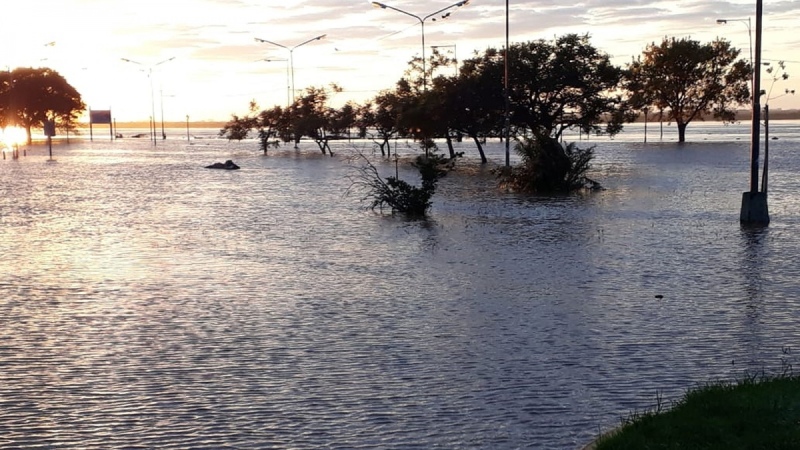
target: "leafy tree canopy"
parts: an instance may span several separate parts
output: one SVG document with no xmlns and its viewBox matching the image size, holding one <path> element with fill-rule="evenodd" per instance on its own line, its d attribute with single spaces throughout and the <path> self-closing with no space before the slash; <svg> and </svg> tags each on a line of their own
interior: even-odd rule
<svg viewBox="0 0 800 450">
<path fill-rule="evenodd" d="M 559 138 L 565 129 L 579 129 L 588 133 L 606 133 L 615 134 L 621 130 L 623 101 L 620 96 L 614 94 L 622 78 L 622 70 L 611 63 L 608 55 L 595 48 L 589 41 L 589 35 L 568 34 L 549 41 L 541 40 L 512 44 L 509 50 L 509 94 L 512 106 L 512 121 L 515 125 L 529 129 L 535 135 Z M 473 73 L 493 80 L 498 89 L 502 89 L 504 73 L 504 51 L 491 48 L 476 58 L 466 61 L 462 73 Z"/>
<path fill-rule="evenodd" d="M 688 124 L 694 120 L 702 120 L 704 115 L 713 113 L 715 117 L 727 122 L 735 121 L 735 107 L 744 103 L 750 98 L 749 83 L 752 71 L 749 63 L 744 60 L 736 60 L 740 52 L 724 39 L 718 39 L 706 44 L 687 38 L 677 39 L 673 37 L 664 39 L 660 44 L 651 43 L 641 56 L 628 65 L 625 84 L 630 94 L 631 104 L 641 110 L 651 106 L 667 112 L 670 119 L 675 121 L 679 132 L 679 142 L 685 142 L 685 131 Z"/>
<path fill-rule="evenodd" d="M 65 78 L 56 71 L 48 68 L 17 68 L 10 72 L 5 72 L 0 80 L 0 118 L 3 126 L 15 125 L 25 128 L 29 145 L 31 141 L 31 128 L 41 126 L 45 121 L 54 120 L 59 127 L 68 127 L 87 109 L 77 90 L 67 82 Z"/>
</svg>

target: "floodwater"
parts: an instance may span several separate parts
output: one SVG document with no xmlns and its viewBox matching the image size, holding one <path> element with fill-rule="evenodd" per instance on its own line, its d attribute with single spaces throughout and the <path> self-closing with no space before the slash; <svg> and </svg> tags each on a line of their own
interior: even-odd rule
<svg viewBox="0 0 800 450">
<path fill-rule="evenodd" d="M 347 155 L 359 150 L 371 156 L 384 174 L 394 175 L 395 164 L 381 161 L 368 142 L 336 142 L 336 158 L 323 157 L 311 143 L 261 156 L 254 142 L 170 138 L 154 147 L 145 139 L 74 141 L 53 147 L 55 161 L 48 161 L 47 148 L 35 147 L 18 160 L 0 160 L 0 448 L 294 448 L 373 448 L 576 449 L 632 411 L 651 407 L 660 395 L 667 403 L 701 382 L 735 378 L 752 371 L 778 372 L 800 352 L 800 264 L 800 123 L 773 124 L 770 143 L 770 227 L 758 230 L 743 229 L 738 222 L 741 193 L 748 189 L 749 151 L 747 126 L 691 125 L 686 146 L 660 139 L 652 124 L 645 144 L 638 126 L 616 138 L 580 142 L 597 148 L 592 176 L 607 190 L 556 198 L 515 195 L 497 190 L 492 172 L 476 163 L 475 147 L 464 141 L 461 169 L 443 179 L 428 220 L 416 221 L 365 211 L 355 195 L 345 196 L 354 168 Z M 243 168 L 238 171 L 206 170 L 203 166 L 230 158 Z M 494 142 L 487 149 L 494 164 L 503 164 L 503 144 Z M 413 172 L 400 163 L 400 176 L 413 180 Z M 406 154 L 412 144 L 398 143 Z"/>
</svg>

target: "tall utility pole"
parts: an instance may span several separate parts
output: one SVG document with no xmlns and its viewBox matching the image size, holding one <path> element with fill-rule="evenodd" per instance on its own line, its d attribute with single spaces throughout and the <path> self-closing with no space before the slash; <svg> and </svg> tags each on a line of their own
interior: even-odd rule
<svg viewBox="0 0 800 450">
<path fill-rule="evenodd" d="M 505 153 L 505 167 L 510 168 L 510 145 L 509 141 L 510 135 L 510 104 L 509 81 L 509 0 L 506 0 L 505 4 L 506 12 L 505 48 L 504 57 L 504 94 L 505 102 L 504 125 Z"/>
<path fill-rule="evenodd" d="M 740 222 L 745 225 L 765 226 L 770 222 L 768 210 L 767 192 L 759 192 L 758 174 L 759 170 L 760 126 L 760 112 L 761 70 L 757 69 L 761 67 L 762 34 L 762 24 L 763 4 L 762 0 L 756 0 L 756 28 L 754 61 L 753 84 L 752 107 L 751 144 L 750 190 L 743 193 L 740 217 Z"/>
</svg>

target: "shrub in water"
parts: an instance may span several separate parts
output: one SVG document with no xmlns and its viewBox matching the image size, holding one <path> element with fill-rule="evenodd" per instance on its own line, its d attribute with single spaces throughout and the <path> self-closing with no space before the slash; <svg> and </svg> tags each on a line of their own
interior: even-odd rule
<svg viewBox="0 0 800 450">
<path fill-rule="evenodd" d="M 424 216 L 431 205 L 431 198 L 435 192 L 438 181 L 443 177 L 452 166 L 453 160 L 445 158 L 438 154 L 432 153 L 427 156 L 423 155 L 417 156 L 413 165 L 419 171 L 421 179 L 421 186 L 415 186 L 396 177 L 388 177 L 384 180 L 380 175 L 376 167 L 369 162 L 365 156 L 359 155 L 367 164 L 357 169 L 357 175 L 351 178 L 352 184 L 349 191 L 355 187 L 365 192 L 361 201 L 369 201 L 369 208 L 374 209 L 390 208 L 392 212 L 403 213 L 410 216 L 420 217 Z"/>
<path fill-rule="evenodd" d="M 522 141 L 517 143 L 515 149 L 521 157 L 520 165 L 500 173 L 501 183 L 507 187 L 520 192 L 555 193 L 565 193 L 590 186 L 594 188 L 600 187 L 594 182 L 584 176 L 590 168 L 594 147 L 580 149 L 573 143 L 564 146 L 555 139 L 548 136 L 539 136 L 532 138 L 526 138 Z"/>
</svg>

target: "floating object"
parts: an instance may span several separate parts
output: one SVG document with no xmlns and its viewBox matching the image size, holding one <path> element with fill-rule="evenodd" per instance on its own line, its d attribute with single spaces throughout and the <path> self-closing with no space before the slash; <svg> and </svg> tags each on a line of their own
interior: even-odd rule
<svg viewBox="0 0 800 450">
<path fill-rule="evenodd" d="M 659 294 L 655 295 L 655 298 L 658 299 L 663 299 L 664 297 L 663 295 Z"/>
<path fill-rule="evenodd" d="M 217 162 L 211 165 L 207 166 L 205 168 L 212 169 L 236 170 L 240 169 L 241 168 L 237 165 L 231 160 L 228 160 L 224 163 Z"/>
</svg>

